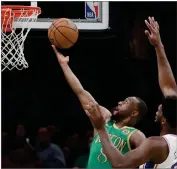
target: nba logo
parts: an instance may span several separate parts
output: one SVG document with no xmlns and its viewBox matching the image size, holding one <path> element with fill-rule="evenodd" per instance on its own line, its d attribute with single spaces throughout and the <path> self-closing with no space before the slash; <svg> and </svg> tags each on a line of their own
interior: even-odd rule
<svg viewBox="0 0 177 169">
<path fill-rule="evenodd" d="M 95 19 L 99 18 L 99 12 L 100 4 L 99 3 L 101 2 L 95 1 L 88 1 L 86 2 L 85 3 L 85 18 L 88 19 Z"/>
</svg>

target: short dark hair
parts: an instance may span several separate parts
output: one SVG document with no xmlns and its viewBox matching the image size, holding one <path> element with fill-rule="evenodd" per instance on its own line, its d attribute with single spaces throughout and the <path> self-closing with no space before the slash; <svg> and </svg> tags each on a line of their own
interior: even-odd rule
<svg viewBox="0 0 177 169">
<path fill-rule="evenodd" d="M 141 98 L 137 97 L 136 98 L 138 101 L 137 105 L 137 109 L 139 113 L 138 119 L 140 120 L 141 119 L 147 114 L 148 109 L 146 104 Z"/>
<path fill-rule="evenodd" d="M 177 96 L 169 96 L 165 98 L 162 103 L 162 109 L 163 115 L 166 119 L 168 123 L 172 128 L 176 128 L 177 126 L 176 116 L 177 110 Z"/>
</svg>

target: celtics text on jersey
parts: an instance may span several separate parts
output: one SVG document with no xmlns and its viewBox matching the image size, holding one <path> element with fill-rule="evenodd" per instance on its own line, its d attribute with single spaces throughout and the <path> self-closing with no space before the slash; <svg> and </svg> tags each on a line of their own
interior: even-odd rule
<svg viewBox="0 0 177 169">
<path fill-rule="evenodd" d="M 130 137 L 136 130 L 135 128 L 125 126 L 121 128 L 119 128 L 115 125 L 114 121 L 108 121 L 110 122 L 106 123 L 106 129 L 109 134 L 111 140 L 115 147 L 123 154 L 124 154 L 131 150 L 130 143 L 129 141 Z M 112 168 L 112 167 L 109 161 L 104 153 L 104 152 L 98 133 L 94 138 L 91 144 L 89 157 L 88 164 L 87 168 Z"/>
</svg>

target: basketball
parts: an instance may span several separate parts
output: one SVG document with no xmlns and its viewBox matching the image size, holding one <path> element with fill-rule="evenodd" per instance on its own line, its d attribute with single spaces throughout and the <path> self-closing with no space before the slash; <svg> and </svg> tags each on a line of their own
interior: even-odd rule
<svg viewBox="0 0 177 169">
<path fill-rule="evenodd" d="M 51 43 L 57 47 L 61 49 L 64 49 L 69 48 L 75 44 L 78 38 L 78 33 L 79 35 L 78 29 L 74 22 L 69 19 L 65 18 L 59 18 L 61 19 L 56 19 L 51 25 L 48 30 L 48 37 Z"/>
</svg>

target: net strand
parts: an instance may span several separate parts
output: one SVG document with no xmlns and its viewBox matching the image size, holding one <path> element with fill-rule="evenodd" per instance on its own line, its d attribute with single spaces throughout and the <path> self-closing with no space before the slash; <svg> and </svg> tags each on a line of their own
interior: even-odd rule
<svg viewBox="0 0 177 169">
<path fill-rule="evenodd" d="M 28 68 L 28 64 L 24 56 L 24 42 L 31 28 L 28 24 L 30 22 L 36 22 L 37 18 L 37 17 L 40 13 L 39 14 L 38 10 L 34 10 L 30 16 L 29 15 L 28 11 L 21 9 L 20 13 L 21 13 L 19 17 L 16 19 L 15 19 L 15 15 L 12 11 L 11 13 L 11 9 L 6 9 L 4 16 L 3 22 L 2 24 L 4 32 L 2 30 L 1 33 L 1 57 L 2 71 L 4 71 L 6 69 L 11 70 L 15 68 L 19 70 L 21 70 L 24 68 Z M 22 27 L 19 33 L 16 29 L 20 22 Z M 10 33 L 7 33 L 7 31 L 10 27 L 11 31 Z M 11 25 L 12 20 L 15 20 L 15 22 L 14 21 Z M 9 18 L 4 18 L 7 16 L 9 16 Z"/>
</svg>

